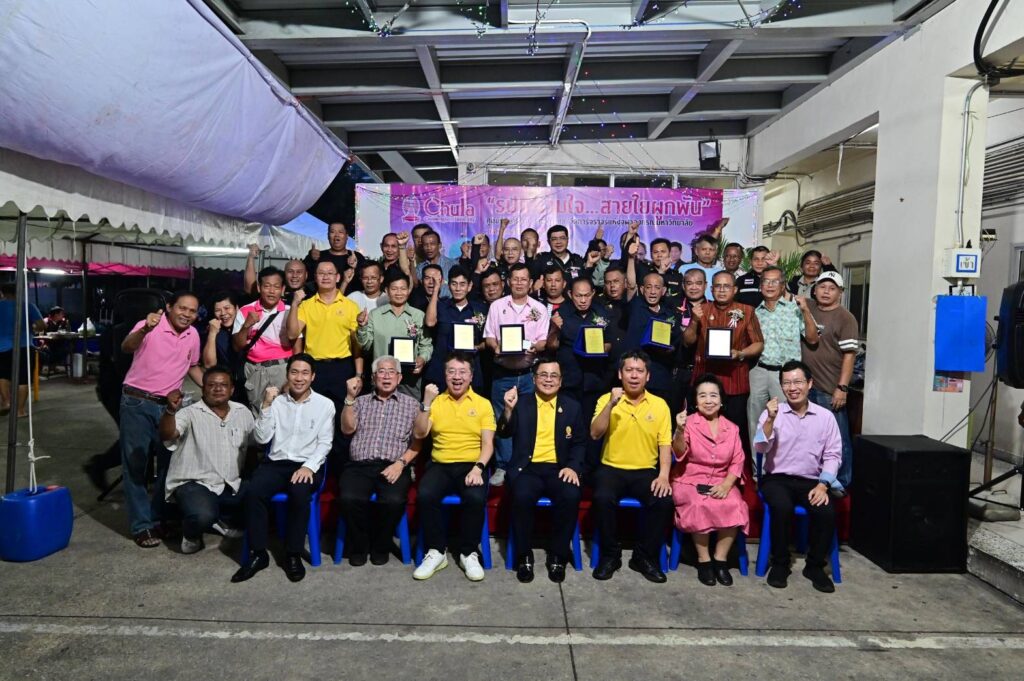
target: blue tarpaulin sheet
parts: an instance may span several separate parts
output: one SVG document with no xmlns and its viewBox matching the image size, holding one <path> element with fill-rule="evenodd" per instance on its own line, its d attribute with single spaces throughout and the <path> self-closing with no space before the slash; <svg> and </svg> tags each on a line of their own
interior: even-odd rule
<svg viewBox="0 0 1024 681">
<path fill-rule="evenodd" d="M 985 370 L 986 342 L 986 298 L 982 296 L 938 296 L 936 312 L 935 343 L 935 371 L 950 372 L 981 372 Z"/>
</svg>

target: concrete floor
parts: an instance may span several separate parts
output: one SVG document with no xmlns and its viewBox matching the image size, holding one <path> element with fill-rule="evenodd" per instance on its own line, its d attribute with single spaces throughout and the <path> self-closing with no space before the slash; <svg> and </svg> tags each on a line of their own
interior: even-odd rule
<svg viewBox="0 0 1024 681">
<path fill-rule="evenodd" d="M 533 584 L 521 585 L 505 569 L 492 570 L 482 584 L 469 584 L 454 564 L 426 583 L 414 583 L 409 568 L 394 561 L 384 568 L 325 565 L 310 569 L 306 581 L 292 585 L 274 566 L 241 586 L 229 584 L 238 545 L 209 536 L 205 552 L 185 557 L 172 547 L 141 551 L 127 539 L 124 512 L 116 496 L 101 505 L 78 467 L 90 455 L 104 449 L 115 436 L 114 425 L 94 400 L 92 388 L 54 381 L 43 384 L 43 399 L 37 405 L 37 454 L 54 457 L 40 462 L 40 482 L 67 484 L 77 503 L 75 532 L 69 549 L 32 564 L 0 563 L 0 679 L 246 678 L 283 680 L 313 678 L 480 679 L 498 676 L 518 679 L 739 678 L 951 678 L 1020 679 L 1024 668 L 1024 608 L 969 575 L 889 575 L 848 549 L 842 553 L 844 582 L 831 597 L 819 594 L 796 572 L 787 591 L 773 590 L 756 577 L 739 577 L 733 589 L 701 587 L 690 567 L 671 574 L 666 585 L 652 585 L 627 569 L 605 584 L 572 570 L 561 588 L 540 575 Z M 27 480 L 23 457 L 19 462 L 19 483 Z"/>
</svg>

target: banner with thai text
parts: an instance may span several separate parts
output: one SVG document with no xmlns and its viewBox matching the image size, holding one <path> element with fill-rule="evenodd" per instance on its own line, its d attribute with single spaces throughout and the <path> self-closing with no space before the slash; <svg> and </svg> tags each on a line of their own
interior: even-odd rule
<svg viewBox="0 0 1024 681">
<path fill-rule="evenodd" d="M 570 250 L 582 254 L 598 228 L 603 227 L 604 239 L 617 247 L 620 236 L 632 221 L 640 222 L 640 238 L 647 243 L 659 236 L 688 245 L 695 236 L 710 229 L 723 217 L 730 217 L 731 223 L 737 213 L 745 217 L 727 231 L 727 238 L 752 246 L 758 216 L 759 194 L 756 190 L 729 190 L 692 188 L 538 187 L 380 184 L 359 184 L 357 188 L 357 240 L 369 254 L 386 232 L 409 232 L 417 224 L 426 223 L 441 235 L 445 252 L 453 257 L 458 254 L 460 244 L 480 232 L 495 240 L 501 218 L 511 221 L 505 236 L 517 236 L 528 227 L 540 232 L 542 248 L 546 250 L 546 229 L 558 223 L 570 229 Z"/>
</svg>

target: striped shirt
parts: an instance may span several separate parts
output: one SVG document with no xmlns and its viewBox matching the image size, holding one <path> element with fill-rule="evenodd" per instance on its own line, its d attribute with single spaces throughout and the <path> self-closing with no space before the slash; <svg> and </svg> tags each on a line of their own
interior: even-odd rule
<svg viewBox="0 0 1024 681">
<path fill-rule="evenodd" d="M 241 482 L 241 469 L 245 458 L 247 446 L 255 425 L 253 417 L 249 409 L 236 402 L 229 402 L 229 413 L 223 420 L 202 400 L 178 411 L 175 415 L 177 439 L 163 443 L 172 453 L 166 479 L 165 498 L 169 499 L 176 488 L 188 482 L 196 482 L 218 495 L 222 493 L 226 485 L 237 493 Z"/>
<path fill-rule="evenodd" d="M 375 392 L 356 398 L 354 408 L 356 415 L 356 429 L 351 443 L 350 458 L 354 461 L 382 460 L 394 462 L 407 450 L 412 440 L 413 423 L 419 411 L 420 405 L 416 400 L 405 394 L 397 392 L 382 400 Z"/>
</svg>

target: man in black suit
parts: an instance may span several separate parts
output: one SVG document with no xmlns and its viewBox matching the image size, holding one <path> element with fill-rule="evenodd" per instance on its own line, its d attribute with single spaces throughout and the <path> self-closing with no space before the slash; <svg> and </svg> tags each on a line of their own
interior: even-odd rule
<svg viewBox="0 0 1024 681">
<path fill-rule="evenodd" d="M 516 551 L 517 578 L 521 582 L 530 582 L 534 577 L 532 544 L 535 509 L 539 497 L 546 496 L 552 500 L 552 527 L 547 562 L 548 576 L 555 583 L 564 581 L 570 543 L 575 530 L 578 508 L 581 496 L 580 480 L 586 449 L 586 422 L 578 402 L 558 393 L 561 386 L 561 367 L 555 359 L 543 358 L 532 367 L 536 394 L 524 395 L 521 401 L 515 387 L 504 394 L 504 410 L 497 425 L 499 437 L 513 437 L 514 449 L 506 474 L 512 494 L 512 529 Z"/>
</svg>

